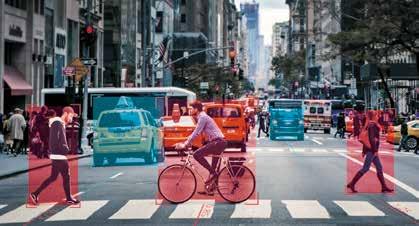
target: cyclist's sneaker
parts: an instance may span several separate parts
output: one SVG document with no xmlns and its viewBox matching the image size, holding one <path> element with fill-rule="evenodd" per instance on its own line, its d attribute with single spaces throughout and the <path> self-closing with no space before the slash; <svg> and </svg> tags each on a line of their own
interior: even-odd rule
<svg viewBox="0 0 419 226">
<path fill-rule="evenodd" d="M 217 175 L 214 175 L 210 176 L 210 177 L 205 183 L 205 185 L 210 185 L 214 183 L 217 178 Z"/>
<path fill-rule="evenodd" d="M 34 193 L 30 193 L 30 197 L 32 202 L 34 205 L 38 205 L 39 201 L 39 199 L 38 195 L 37 195 Z"/>
</svg>

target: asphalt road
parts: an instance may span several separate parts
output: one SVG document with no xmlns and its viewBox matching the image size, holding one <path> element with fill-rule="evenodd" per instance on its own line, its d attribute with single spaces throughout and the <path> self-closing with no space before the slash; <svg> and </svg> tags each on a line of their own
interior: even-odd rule
<svg viewBox="0 0 419 226">
<path fill-rule="evenodd" d="M 348 165 L 354 165 L 357 170 L 360 166 L 356 162 L 360 155 L 354 147 L 348 148 L 352 143 L 321 133 L 309 132 L 303 141 L 271 141 L 265 137 L 259 139 L 253 138 L 249 144 L 249 151 L 246 155 L 247 159 L 252 162 L 257 179 L 257 197 L 244 203 L 235 205 L 221 202 L 210 197 L 199 196 L 184 204 L 174 205 L 161 202 L 157 197 L 157 187 L 156 182 L 159 171 L 165 164 L 146 165 L 139 159 L 119 161 L 116 166 L 100 167 L 92 167 L 92 158 L 81 159 L 78 163 L 78 190 L 73 192 L 83 201 L 79 207 L 71 207 L 46 203 L 34 208 L 25 205 L 28 192 L 28 177 L 37 173 L 24 174 L 0 181 L 0 224 L 27 225 L 201 225 L 384 225 L 419 225 L 419 156 L 409 153 L 393 153 L 391 145 L 383 143 L 383 158 L 387 158 L 384 165 L 387 173 L 386 178 L 388 183 L 394 183 L 396 191 L 392 194 L 368 193 L 348 194 L 344 188 L 347 181 Z M 377 179 L 373 176 L 362 178 L 358 189 L 362 191 L 362 184 Z M 169 157 L 165 160 L 170 163 L 179 161 L 178 157 Z M 41 201 L 47 195 L 41 193 Z M 229 155 L 242 155 L 237 152 Z M 49 173 L 42 170 L 43 175 Z"/>
</svg>

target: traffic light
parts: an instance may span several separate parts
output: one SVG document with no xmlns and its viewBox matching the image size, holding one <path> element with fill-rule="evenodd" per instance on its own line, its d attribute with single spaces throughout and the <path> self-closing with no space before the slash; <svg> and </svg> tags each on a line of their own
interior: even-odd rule
<svg viewBox="0 0 419 226">
<path fill-rule="evenodd" d="M 88 45 L 93 45 L 95 42 L 97 37 L 96 30 L 93 26 L 94 25 L 86 25 L 81 31 L 80 37 L 80 41 L 86 43 Z"/>
</svg>

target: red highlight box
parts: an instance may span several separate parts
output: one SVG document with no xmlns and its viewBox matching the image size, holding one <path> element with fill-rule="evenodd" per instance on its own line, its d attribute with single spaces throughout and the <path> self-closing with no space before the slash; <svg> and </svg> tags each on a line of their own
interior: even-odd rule
<svg viewBox="0 0 419 226">
<path fill-rule="evenodd" d="M 374 163 L 374 161 L 371 163 L 370 168 L 366 171 L 366 167 L 361 171 L 365 163 L 366 157 L 366 152 L 363 153 L 363 144 L 356 138 L 351 137 L 347 141 L 347 171 L 346 180 L 347 184 L 350 184 L 359 172 L 365 172 L 355 185 L 355 189 L 360 193 L 381 193 L 383 186 L 379 178 L 377 167 Z M 394 190 L 395 188 L 395 184 L 387 179 L 385 178 L 389 176 L 394 178 L 394 145 L 386 141 L 395 135 L 390 131 L 386 134 L 382 134 L 383 125 L 377 121 L 380 128 L 379 137 L 380 146 L 375 158 L 377 158 L 381 164 L 383 172 L 385 185 L 388 188 Z M 381 111 L 373 111 L 379 118 L 384 113 Z M 362 125 L 362 119 L 366 117 L 366 113 L 360 113 L 361 124 Z M 346 188 L 346 194 L 355 194 L 348 188 Z M 361 125 L 360 132 L 364 129 Z"/>
</svg>

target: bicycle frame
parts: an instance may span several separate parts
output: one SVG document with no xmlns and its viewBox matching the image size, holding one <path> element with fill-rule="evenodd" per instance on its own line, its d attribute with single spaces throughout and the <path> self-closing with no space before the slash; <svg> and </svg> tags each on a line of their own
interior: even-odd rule
<svg viewBox="0 0 419 226">
<path fill-rule="evenodd" d="M 182 156 L 182 158 L 181 161 L 186 163 L 183 164 L 183 169 L 182 174 L 179 179 L 176 183 L 178 184 L 181 180 L 184 174 L 184 170 L 187 166 L 188 167 L 192 170 L 193 173 L 198 175 L 202 182 L 205 182 L 205 180 L 203 176 L 198 172 L 194 166 L 193 162 L 192 162 L 191 158 L 193 158 L 191 152 L 188 152 L 185 161 Z M 208 155 L 208 157 L 216 158 L 220 158 L 218 164 L 217 162 L 216 172 L 218 173 L 220 172 L 220 168 L 222 164 L 226 167 L 230 176 L 235 179 L 235 176 L 232 174 L 230 165 L 229 161 L 227 161 L 225 157 L 221 154 L 222 155 Z"/>
</svg>

